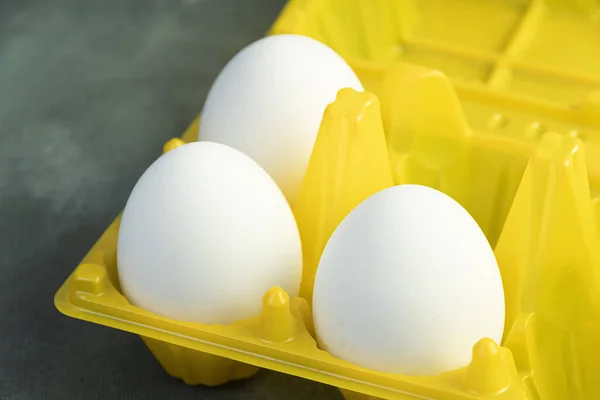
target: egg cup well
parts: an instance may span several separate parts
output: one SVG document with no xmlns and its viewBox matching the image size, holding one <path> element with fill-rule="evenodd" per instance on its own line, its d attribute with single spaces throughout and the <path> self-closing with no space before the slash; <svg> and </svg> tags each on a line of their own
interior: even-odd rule
<svg viewBox="0 0 600 400">
<path fill-rule="evenodd" d="M 401 376 L 370 371 L 331 357 L 315 344 L 310 305 L 301 298 L 291 299 L 277 287 L 264 294 L 262 315 L 230 325 L 203 325 L 169 320 L 130 305 L 120 291 L 116 269 L 117 217 L 55 295 L 56 308 L 68 316 L 139 334 L 166 371 L 190 384 L 217 385 L 251 376 L 261 367 L 340 387 L 346 399 L 477 399 L 528 400 L 600 399 L 600 298 L 598 229 L 600 225 L 600 96 L 591 89 L 600 79 L 588 73 L 600 58 L 600 52 L 577 53 L 578 45 L 546 51 L 549 33 L 570 34 L 582 45 L 596 42 L 586 35 L 586 10 L 559 11 L 555 6 L 582 7 L 593 2 L 540 1 L 470 2 L 470 9 L 438 1 L 383 0 L 377 3 L 355 0 L 291 0 L 274 26 L 272 33 L 303 33 L 327 43 L 347 59 L 371 94 L 343 90 L 325 112 L 300 199 L 294 208 L 305 244 L 306 262 L 301 295 L 309 297 L 316 262 L 330 232 L 358 201 L 391 184 L 418 183 L 439 189 L 460 202 L 476 220 L 494 248 L 503 279 L 507 307 L 505 332 L 501 347 L 485 337 L 475 345 L 470 366 L 433 377 Z M 198 120 L 184 133 L 183 141 L 195 140 Z M 337 187 L 338 192 L 314 196 L 323 187 Z M 165 151 L 180 144 L 176 139 L 165 145 Z M 501 39 L 509 36 L 506 53 Z M 447 72 L 411 65 L 407 61 Z M 529 37 L 529 48 L 521 42 Z"/>
</svg>

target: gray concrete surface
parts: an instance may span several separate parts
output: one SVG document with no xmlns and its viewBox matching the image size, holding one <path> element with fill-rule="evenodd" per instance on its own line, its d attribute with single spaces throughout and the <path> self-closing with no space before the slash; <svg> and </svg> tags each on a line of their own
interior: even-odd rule
<svg viewBox="0 0 600 400">
<path fill-rule="evenodd" d="M 53 294 L 124 204 L 131 188 L 147 166 L 157 157 L 165 140 L 180 134 L 201 108 L 208 89 L 219 70 L 236 51 L 265 33 L 285 2 L 281 0 L 32 0 L 22 1 L 0 0 L 0 399 L 309 399 L 341 399 L 336 389 L 271 372 L 263 372 L 251 380 L 213 389 L 189 387 L 165 374 L 136 336 L 61 316 L 53 305 Z"/>
</svg>

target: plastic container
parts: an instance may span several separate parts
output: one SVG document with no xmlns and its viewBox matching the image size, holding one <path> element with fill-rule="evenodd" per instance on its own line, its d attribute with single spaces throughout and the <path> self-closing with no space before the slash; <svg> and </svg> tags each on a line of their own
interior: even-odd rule
<svg viewBox="0 0 600 400">
<path fill-rule="evenodd" d="M 428 399 L 575 400 L 600 398 L 600 246 L 600 55 L 600 5 L 594 0 L 567 1 L 385 0 L 296 0 L 289 3 L 272 29 L 272 33 L 304 33 L 330 45 L 350 62 L 368 90 L 378 95 L 343 90 L 325 112 L 296 213 L 305 242 L 306 263 L 302 294 L 308 298 L 316 259 L 333 228 L 352 207 L 370 194 L 393 183 L 420 183 L 442 190 L 460 202 L 475 217 L 495 249 L 505 285 L 508 317 L 502 347 L 485 338 L 474 346 L 472 363 L 466 368 L 432 377 L 412 377 L 371 372 L 332 357 L 316 347 L 309 304 L 303 298 L 290 299 L 281 289 L 273 288 L 264 297 L 262 315 L 227 326 L 184 323 L 162 318 L 130 305 L 120 292 L 116 271 L 116 242 L 119 218 L 110 226 L 55 295 L 56 308 L 67 315 L 141 335 L 166 372 L 191 384 L 215 385 L 252 376 L 259 366 L 340 387 L 347 400 L 386 399 Z M 184 135 L 183 140 L 195 139 L 197 120 Z M 333 191 L 315 198 L 316 187 L 328 187 Z M 166 151 L 182 142 L 175 139 L 164 146 Z"/>
</svg>

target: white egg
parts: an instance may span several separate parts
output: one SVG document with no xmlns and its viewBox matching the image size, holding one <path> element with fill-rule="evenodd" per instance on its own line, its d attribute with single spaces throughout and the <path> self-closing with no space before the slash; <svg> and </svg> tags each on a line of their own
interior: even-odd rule
<svg viewBox="0 0 600 400">
<path fill-rule="evenodd" d="M 173 149 L 156 160 L 143 174 L 132 191 L 123 213 L 118 236 L 117 260 L 120 285 L 125 296 L 135 305 L 160 315 L 179 320 L 211 324 L 226 324 L 260 315 L 262 295 L 274 286 L 279 286 L 293 296 L 298 292 L 301 276 L 302 259 L 300 238 L 293 214 L 284 196 L 270 176 L 251 159 L 240 152 L 220 144 L 195 142 Z"/>
<path fill-rule="evenodd" d="M 415 185 L 400 185 L 381 191 L 362 202 L 342 221 L 326 245 L 317 272 L 314 290 L 313 307 L 316 333 L 321 347 L 334 356 L 363 367 L 384 372 L 411 375 L 433 375 L 467 366 L 470 361 L 473 345 L 482 338 L 491 338 L 499 344 L 503 333 L 505 310 L 502 280 L 492 249 L 476 222 L 463 207 L 445 194 L 427 187 Z"/>
<path fill-rule="evenodd" d="M 330 103 L 334 101 L 339 90 L 346 86 L 362 92 L 363 88 L 354 72 L 340 56 L 325 44 L 305 36 L 285 34 L 265 37 L 247 46 L 234 56 L 219 74 L 210 90 L 204 105 L 199 130 L 199 140 L 222 143 L 237 149 L 252 157 L 270 174 L 280 187 L 291 204 L 296 200 L 304 177 L 325 108 Z"/>
</svg>

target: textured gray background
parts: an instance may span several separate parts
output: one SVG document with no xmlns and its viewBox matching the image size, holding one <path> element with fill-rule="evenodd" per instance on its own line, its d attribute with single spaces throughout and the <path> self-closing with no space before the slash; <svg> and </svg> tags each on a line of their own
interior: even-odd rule
<svg viewBox="0 0 600 400">
<path fill-rule="evenodd" d="M 157 157 L 165 140 L 180 135 L 201 108 L 205 95 L 218 71 L 235 52 L 264 34 L 284 4 L 284 0 L 48 0 L 0 1 L 0 399 L 324 399 L 341 399 L 336 389 L 263 370 L 256 378 L 216 389 L 187 386 L 165 374 L 136 336 L 61 316 L 53 307 L 53 294 L 90 247 L 123 206 L 130 190 L 146 167 Z"/>
</svg>

